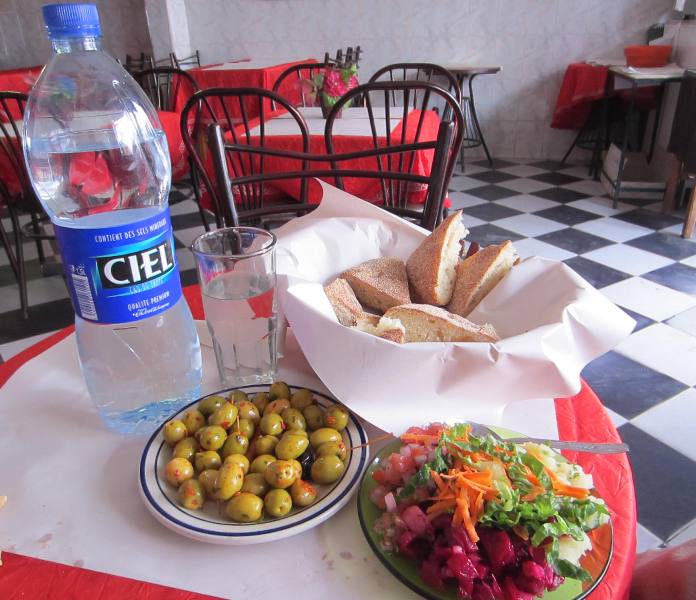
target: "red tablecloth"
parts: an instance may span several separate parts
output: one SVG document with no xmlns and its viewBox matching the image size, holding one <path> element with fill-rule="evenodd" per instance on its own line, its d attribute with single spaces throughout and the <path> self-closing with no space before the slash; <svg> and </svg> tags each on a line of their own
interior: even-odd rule
<svg viewBox="0 0 696 600">
<path fill-rule="evenodd" d="M 591 65 L 587 63 L 573 63 L 567 67 L 557 99 L 551 125 L 552 128 L 581 130 L 591 111 L 593 102 L 600 100 L 604 97 L 606 82 L 608 75 L 608 67 Z M 639 88 L 636 94 L 636 107 L 642 110 L 650 110 L 656 107 L 657 99 L 656 87 Z M 628 89 L 616 92 L 612 90 L 610 92 L 626 101 L 630 99 Z"/>
<path fill-rule="evenodd" d="M 581 129 L 589 114 L 592 102 L 603 98 L 604 94 L 608 68 L 603 66 L 593 66 L 586 63 L 574 63 L 567 67 L 558 96 L 551 126 L 560 129 Z"/>
<path fill-rule="evenodd" d="M 205 89 L 217 87 L 251 87 L 272 90 L 273 86 L 281 73 L 293 65 L 317 61 L 311 57 L 309 59 L 268 66 L 253 66 L 252 61 L 240 61 L 232 63 L 222 63 L 231 65 L 229 69 L 210 69 L 222 65 L 209 65 L 205 67 L 193 69 L 188 71 L 194 78 L 201 89 Z M 297 103 L 300 98 L 299 89 L 289 80 L 287 85 L 283 84 L 278 92 L 292 102 Z M 245 103 L 245 108 L 247 112 L 247 117 L 258 117 L 258 107 L 254 102 Z M 239 108 L 235 105 L 231 112 L 233 117 L 240 117 Z M 271 111 L 270 102 L 263 109 Z M 221 113 L 220 118 L 225 117 Z"/>
<path fill-rule="evenodd" d="M 121 577 L 5 552 L 1 555 L 4 564 L 0 568 L 0 597 L 4 600 L 62 600 L 66 598 L 101 600 L 145 599 L 150 600 L 203 600 L 209 597 Z M 614 533 L 614 546 L 613 559 L 604 580 L 590 596 L 591 600 L 620 600 L 627 598 L 635 556 L 636 528 L 636 505 L 631 468 L 626 455 L 598 455 L 566 453 L 572 459 L 580 463 L 593 477 L 597 489 L 611 510 Z M 596 395 L 584 382 L 580 393 L 572 398 L 555 400 L 557 421 L 560 439 L 605 442 L 616 442 L 620 440 L 618 433 Z M 0 365 L 0 386 L 4 384 L 19 367 L 73 332 L 74 327 L 69 327 L 45 339 Z M 198 286 L 189 286 L 184 292 L 195 319 L 203 319 L 203 306 Z M 195 576 L 190 585 L 195 588 Z"/>
</svg>

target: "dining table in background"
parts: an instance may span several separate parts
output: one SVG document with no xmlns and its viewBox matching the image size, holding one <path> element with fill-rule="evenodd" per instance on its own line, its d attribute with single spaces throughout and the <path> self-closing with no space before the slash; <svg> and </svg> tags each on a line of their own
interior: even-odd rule
<svg viewBox="0 0 696 600">
<path fill-rule="evenodd" d="M 188 71 L 194 78 L 200 89 L 243 87 L 259 88 L 271 90 L 279 76 L 288 68 L 298 64 L 317 62 L 315 58 L 307 59 L 278 64 L 269 61 L 250 59 L 243 59 L 208 65 L 192 69 Z M 297 105 L 300 101 L 301 96 L 297 78 L 288 78 L 287 82 L 281 85 L 278 93 Z M 245 104 L 248 118 L 258 117 L 258 106 L 253 101 Z M 236 108 L 231 116 L 236 117 L 241 116 Z M 270 103 L 266 103 L 263 108 L 271 110 Z"/>
<path fill-rule="evenodd" d="M 492 165 L 492 158 L 484 137 L 477 115 L 473 87 L 473 79 L 480 75 L 496 74 L 503 70 L 501 66 L 481 66 L 469 64 L 454 63 L 445 65 L 445 68 L 455 76 L 461 92 L 461 106 L 465 122 L 465 131 L 460 152 L 460 164 L 464 170 L 464 153 L 466 149 L 482 146 L 489 164 Z"/>
<path fill-rule="evenodd" d="M 360 531 L 355 499 L 325 523 L 295 536 L 270 543 L 235 548 L 195 542 L 164 528 L 146 509 L 138 493 L 138 466 L 145 439 L 119 436 L 106 430 L 90 403 L 77 359 L 73 326 L 52 335 L 0 365 L 0 422 L 13 423 L 0 438 L 0 451 L 6 462 L 0 473 L 0 494 L 8 497 L 0 512 L 0 597 L 9 600 L 41 596 L 50 587 L 51 597 L 98 597 L 102 600 L 143 597 L 153 600 L 202 600 L 197 592 L 234 599 L 277 594 L 279 590 L 303 590 L 304 597 L 331 597 L 337 600 L 373 597 L 416 599 L 415 595 L 383 567 Z M 605 577 L 590 597 L 594 600 L 624 599 L 630 586 L 636 539 L 636 506 L 631 470 L 626 456 L 565 453 L 592 474 L 596 488 L 611 510 L 613 529 L 613 557 Z M 500 425 L 512 429 L 524 426 L 526 434 L 572 440 L 619 442 L 618 432 L 596 395 L 584 382 L 578 395 L 570 398 L 513 403 L 504 410 Z M 327 392 L 303 356 L 290 328 L 278 376 L 294 385 Z M 197 321 L 204 357 L 203 394 L 219 390 L 214 357 L 203 321 Z M 203 319 L 202 302 L 198 285 L 183 290 L 195 319 Z M 376 439 L 383 432 L 366 423 L 373 455 L 385 441 Z"/>
</svg>

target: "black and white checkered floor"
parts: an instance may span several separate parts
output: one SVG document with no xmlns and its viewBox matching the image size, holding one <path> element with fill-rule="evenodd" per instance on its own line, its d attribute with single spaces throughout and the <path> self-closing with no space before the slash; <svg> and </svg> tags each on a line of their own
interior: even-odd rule
<svg viewBox="0 0 696 600">
<path fill-rule="evenodd" d="M 612 351 L 590 364 L 582 373 L 609 410 L 624 439 L 630 444 L 637 492 L 639 517 L 638 546 L 639 551 L 666 543 L 672 545 L 696 536 L 696 315 L 696 240 L 680 239 L 681 218 L 661 214 L 655 201 L 624 201 L 614 210 L 601 185 L 587 178 L 585 167 L 561 168 L 551 161 L 497 161 L 492 169 L 484 162 L 475 162 L 452 178 L 450 195 L 454 208 L 463 208 L 470 239 L 485 245 L 512 238 L 521 256 L 538 255 L 564 261 L 638 321 L 635 332 Z M 35 247 L 28 243 L 31 315 L 29 323 L 20 319 L 17 288 L 4 252 L 0 257 L 0 354 L 4 361 L 49 333 L 72 322 L 72 311 L 61 276 L 41 276 Z M 195 204 L 182 193 L 172 192 L 171 209 L 183 284 L 196 282 L 193 259 L 186 247 L 203 230 Z"/>
</svg>

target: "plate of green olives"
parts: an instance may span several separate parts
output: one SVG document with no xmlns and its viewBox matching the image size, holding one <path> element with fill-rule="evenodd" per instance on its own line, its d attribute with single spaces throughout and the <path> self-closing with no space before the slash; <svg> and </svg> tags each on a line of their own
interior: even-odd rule
<svg viewBox="0 0 696 600">
<path fill-rule="evenodd" d="M 346 504 L 356 490 L 369 459 L 367 435 L 358 419 L 336 400 L 328 395 L 279 381 L 269 385 L 251 385 L 222 390 L 198 399 L 185 407 L 158 428 L 146 444 L 140 463 L 140 491 L 147 507 L 157 520 L 172 530 L 196 540 L 227 545 L 238 545 L 268 542 L 300 533 L 325 521 Z"/>
</svg>

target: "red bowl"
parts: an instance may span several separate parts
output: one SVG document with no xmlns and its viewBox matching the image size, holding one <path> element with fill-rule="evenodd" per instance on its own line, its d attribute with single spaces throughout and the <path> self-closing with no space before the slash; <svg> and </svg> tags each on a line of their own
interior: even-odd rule
<svg viewBox="0 0 696 600">
<path fill-rule="evenodd" d="M 624 52 L 628 66 L 639 67 L 661 67 L 667 64 L 672 53 L 672 45 L 636 45 L 634 46 L 628 46 L 624 48 Z"/>
</svg>

